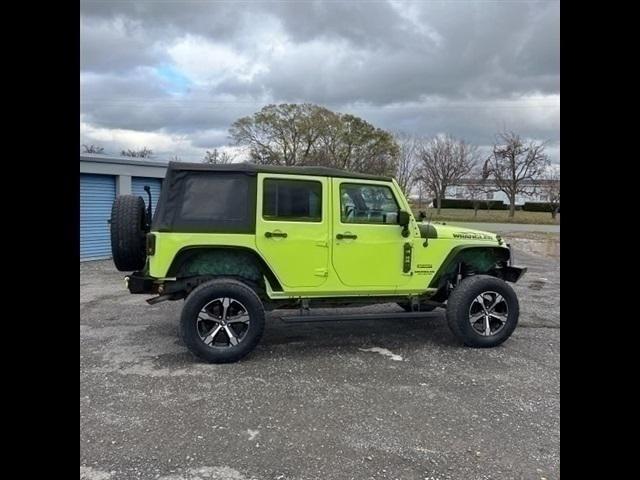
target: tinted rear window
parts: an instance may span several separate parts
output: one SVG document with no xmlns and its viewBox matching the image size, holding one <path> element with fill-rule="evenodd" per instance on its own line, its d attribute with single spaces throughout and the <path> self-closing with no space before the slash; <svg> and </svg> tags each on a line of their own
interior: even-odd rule
<svg viewBox="0 0 640 480">
<path fill-rule="evenodd" d="M 212 176 L 200 174 L 201 175 L 193 175 L 186 179 L 184 187 L 184 194 L 179 216 L 186 221 L 218 222 L 237 221 L 247 217 L 247 203 L 244 199 L 248 197 L 248 185 L 243 179 L 223 176 Z"/>
<path fill-rule="evenodd" d="M 154 230 L 163 231 L 217 233 L 255 233 L 255 176 L 232 172 L 212 172 L 170 171 L 167 176 L 154 219 Z"/>
<path fill-rule="evenodd" d="M 268 220 L 298 221 L 309 222 L 320 222 L 322 218 L 322 186 L 320 182 L 299 180 L 265 179 L 263 187 L 263 219 Z"/>
</svg>

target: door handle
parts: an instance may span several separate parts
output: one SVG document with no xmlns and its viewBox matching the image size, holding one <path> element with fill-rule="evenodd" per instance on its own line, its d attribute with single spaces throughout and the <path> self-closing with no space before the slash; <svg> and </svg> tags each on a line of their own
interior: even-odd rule
<svg viewBox="0 0 640 480">
<path fill-rule="evenodd" d="M 287 238 L 287 233 L 281 232 L 267 232 L 269 231 L 265 232 L 265 237 L 268 238 L 276 237 Z"/>
<path fill-rule="evenodd" d="M 336 235 L 336 239 L 340 240 L 345 239 L 357 239 L 357 235 L 353 234 L 342 234 L 340 233 Z"/>
</svg>

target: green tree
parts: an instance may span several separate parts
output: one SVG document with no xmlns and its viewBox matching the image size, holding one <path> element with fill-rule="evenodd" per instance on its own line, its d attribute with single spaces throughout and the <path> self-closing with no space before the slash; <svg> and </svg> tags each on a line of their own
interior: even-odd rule
<svg viewBox="0 0 640 480">
<path fill-rule="evenodd" d="M 230 135 L 237 144 L 248 146 L 252 161 L 262 164 L 287 165 L 317 165 L 344 169 L 350 171 L 392 175 L 399 152 L 398 146 L 390 133 L 375 127 L 364 120 L 353 115 L 336 113 L 320 106 L 309 104 L 282 104 L 265 106 L 258 112 L 235 121 L 230 129 Z"/>
</svg>

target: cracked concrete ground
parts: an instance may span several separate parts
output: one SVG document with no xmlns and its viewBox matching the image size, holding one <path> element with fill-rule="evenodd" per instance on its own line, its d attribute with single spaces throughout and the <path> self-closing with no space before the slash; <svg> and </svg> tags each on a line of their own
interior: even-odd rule
<svg viewBox="0 0 640 480">
<path fill-rule="evenodd" d="M 442 310 L 425 319 L 290 325 L 270 316 L 262 342 L 245 361 L 227 365 L 208 365 L 195 360 L 177 337 L 177 323 L 182 301 L 147 305 L 144 297 L 127 293 L 121 277 L 109 261 L 81 263 L 80 346 L 81 480 L 139 479 L 187 480 L 210 479 L 422 479 L 559 479 L 559 247 L 539 246 L 535 239 L 504 236 L 514 245 L 517 263 L 530 269 L 516 288 L 521 304 L 520 324 L 510 339 L 497 349 L 471 349 L 460 346 L 447 328 Z M 400 311 L 391 304 L 359 309 L 363 311 Z"/>
</svg>

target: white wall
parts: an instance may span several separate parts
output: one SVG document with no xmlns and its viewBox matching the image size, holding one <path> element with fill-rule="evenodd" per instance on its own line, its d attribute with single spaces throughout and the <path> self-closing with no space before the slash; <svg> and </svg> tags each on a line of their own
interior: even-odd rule
<svg viewBox="0 0 640 480">
<path fill-rule="evenodd" d="M 445 198 L 453 198 L 470 199 L 471 197 L 466 186 L 451 186 L 446 191 Z M 537 193 L 538 194 L 520 195 L 516 196 L 516 205 L 521 205 L 526 202 L 547 201 L 543 194 Z M 492 200 L 502 201 L 507 205 L 509 204 L 509 200 L 506 194 L 500 191 L 493 192 Z M 482 198 L 487 198 L 484 194 Z"/>
</svg>

